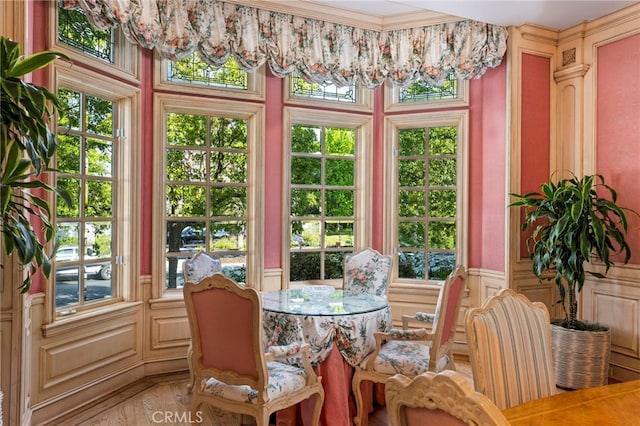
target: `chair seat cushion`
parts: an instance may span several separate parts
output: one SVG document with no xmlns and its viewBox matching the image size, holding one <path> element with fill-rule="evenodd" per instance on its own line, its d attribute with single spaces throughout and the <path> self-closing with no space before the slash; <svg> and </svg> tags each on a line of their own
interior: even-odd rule
<svg viewBox="0 0 640 426">
<path fill-rule="evenodd" d="M 267 391 L 267 398 L 271 401 L 304 388 L 306 384 L 306 375 L 303 369 L 279 362 L 275 361 L 267 363 L 268 382 Z M 246 385 L 229 385 L 214 378 L 208 378 L 204 384 L 203 392 L 212 394 L 232 400 L 240 401 L 252 404 L 256 404 L 258 391 Z"/>
<path fill-rule="evenodd" d="M 383 345 L 374 363 L 373 369 L 377 372 L 388 375 L 401 374 L 408 376 L 415 376 L 423 373 L 429 370 L 430 346 L 426 344 L 409 341 L 394 341 L 392 340 Z M 447 363 L 447 357 L 443 356 L 438 362 L 436 366 L 437 371 L 443 369 Z M 361 365 L 361 368 L 365 368 L 368 359 L 365 359 Z"/>
</svg>

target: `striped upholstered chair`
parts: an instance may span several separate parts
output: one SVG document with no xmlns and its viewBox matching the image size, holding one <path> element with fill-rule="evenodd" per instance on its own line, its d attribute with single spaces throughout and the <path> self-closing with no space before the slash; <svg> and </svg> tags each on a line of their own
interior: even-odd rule
<svg viewBox="0 0 640 426">
<path fill-rule="evenodd" d="M 426 372 L 414 377 L 409 377 L 399 374 L 390 378 L 386 385 L 385 393 L 390 426 L 420 426 L 424 425 L 453 426 L 478 425 L 485 426 L 509 426 L 509 423 L 500 410 L 488 397 L 474 390 L 465 377 L 460 373 L 450 370 L 445 370 L 440 373 Z"/>
<path fill-rule="evenodd" d="M 468 311 L 465 318 L 465 325 L 475 389 L 486 395 L 501 409 L 508 408 L 532 400 L 552 395 L 557 392 L 551 349 L 552 345 L 550 319 L 547 307 L 539 302 L 533 303 L 524 296 L 509 289 L 505 289 L 486 301 L 483 306 Z"/>
</svg>

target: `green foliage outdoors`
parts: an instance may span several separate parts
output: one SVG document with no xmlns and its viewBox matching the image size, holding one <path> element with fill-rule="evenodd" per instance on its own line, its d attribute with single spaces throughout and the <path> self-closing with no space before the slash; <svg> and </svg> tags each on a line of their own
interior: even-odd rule
<svg viewBox="0 0 640 426">
<path fill-rule="evenodd" d="M 526 239 L 534 273 L 540 280 L 553 280 L 559 292 L 559 301 L 565 313 L 563 326 L 573 329 L 584 329 L 583 323 L 577 320 L 577 297 L 584 284 L 587 273 L 598 278 L 603 278 L 604 274 L 585 270 L 585 263 L 599 260 L 604 264 L 605 274 L 614 263 L 611 259 L 612 254 L 619 253 L 624 255 L 623 263 L 627 263 L 631 255 L 630 248 L 625 237 L 628 226 L 626 213 L 639 214 L 634 210 L 618 206 L 617 201 L 617 192 L 606 183 L 602 175 L 597 174 L 584 176 L 579 179 L 575 176 L 555 182 L 542 183 L 540 192 L 533 192 L 522 195 L 512 194 L 514 200 L 509 207 L 524 207 L 525 217 L 522 230 L 532 230 L 532 234 Z"/>
<path fill-rule="evenodd" d="M 4 250 L 8 256 L 16 252 L 20 264 L 28 269 L 20 288 L 21 292 L 26 292 L 30 288 L 32 276 L 40 269 L 45 276 L 49 276 L 52 268 L 50 257 L 44 246 L 55 238 L 55 230 L 50 220 L 51 210 L 48 202 L 34 193 L 38 191 L 54 192 L 70 204 L 70 200 L 64 192 L 42 180 L 42 174 L 51 170 L 49 166 L 58 146 L 54 135 L 49 128 L 50 121 L 60 105 L 56 96 L 45 88 L 23 81 L 21 77 L 46 66 L 58 58 L 69 60 L 64 54 L 50 51 L 41 52 L 25 57 L 21 56 L 21 50 L 18 44 L 4 37 L 0 37 L 0 117 L 0 225 Z"/>
</svg>

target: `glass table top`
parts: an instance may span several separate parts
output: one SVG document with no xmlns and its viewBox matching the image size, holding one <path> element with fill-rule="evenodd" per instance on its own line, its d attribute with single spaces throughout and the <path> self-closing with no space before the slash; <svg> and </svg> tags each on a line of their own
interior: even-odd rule
<svg viewBox="0 0 640 426">
<path fill-rule="evenodd" d="M 336 289 L 331 286 L 317 285 L 293 289 L 261 293 L 263 310 L 288 314 L 306 315 L 327 316 L 359 314 L 376 311 L 389 306 L 386 297 L 363 293 L 357 293 Z"/>
</svg>

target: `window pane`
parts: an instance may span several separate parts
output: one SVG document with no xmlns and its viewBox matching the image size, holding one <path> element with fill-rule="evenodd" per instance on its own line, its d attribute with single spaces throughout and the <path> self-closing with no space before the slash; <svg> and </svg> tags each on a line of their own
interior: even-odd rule
<svg viewBox="0 0 640 426">
<path fill-rule="evenodd" d="M 352 217 L 354 214 L 354 191 L 346 190 L 328 190 L 324 193 L 326 197 L 325 202 L 325 206 L 326 216 L 339 217 Z"/>
<path fill-rule="evenodd" d="M 61 200 L 56 203 L 56 216 L 61 217 L 78 217 L 80 210 L 80 183 L 78 179 L 62 178 L 58 178 L 56 182 L 57 187 L 62 190 L 66 191 L 71 201 L 71 205 L 70 206 Z"/>
<path fill-rule="evenodd" d="M 167 167 L 166 171 L 168 180 L 177 181 L 189 181 L 193 182 L 197 181 L 204 182 L 206 178 L 206 151 L 197 150 L 173 149 L 168 149 L 166 154 L 167 156 Z"/>
<path fill-rule="evenodd" d="M 87 199 L 85 206 L 85 216 L 94 217 L 110 217 L 114 214 L 112 208 L 113 204 L 112 183 L 107 181 L 98 181 L 88 180 L 86 189 Z"/>
<path fill-rule="evenodd" d="M 321 84 L 317 83 L 307 83 L 300 77 L 298 75 L 292 74 L 290 80 L 291 84 L 290 91 L 292 96 L 323 100 L 329 100 L 352 103 L 356 103 L 356 93 L 354 85 L 339 87 L 336 86 L 329 80 Z"/>
<path fill-rule="evenodd" d="M 310 126 L 294 125 L 292 128 L 291 153 L 320 153 L 321 149 L 321 146 L 319 138 L 320 132 L 320 128 L 316 126 Z"/>
<path fill-rule="evenodd" d="M 167 113 L 167 144 L 173 146 L 205 146 L 207 120 L 205 116 L 198 115 L 171 113 Z"/>
<path fill-rule="evenodd" d="M 325 257 L 325 262 L 324 266 L 325 274 L 326 279 L 338 279 L 342 278 L 343 274 L 343 264 L 344 260 L 345 252 L 337 252 L 335 253 L 327 253 Z"/>
<path fill-rule="evenodd" d="M 75 129 L 80 129 L 81 103 L 80 105 L 81 100 L 80 93 L 70 90 L 61 87 L 58 92 L 58 97 L 63 107 L 60 111 L 58 123 L 60 127 Z"/>
<path fill-rule="evenodd" d="M 331 155 L 348 155 L 353 156 L 355 147 L 355 129 L 331 128 L 326 128 L 326 154 Z"/>
<path fill-rule="evenodd" d="M 291 221 L 291 247 L 304 248 L 320 248 L 320 221 Z"/>
<path fill-rule="evenodd" d="M 324 234 L 325 247 L 353 247 L 354 229 L 354 223 L 351 221 L 331 221 L 325 223 L 325 236 Z"/>
<path fill-rule="evenodd" d="M 320 214 L 321 190 L 314 190 L 292 189 L 291 192 L 291 203 L 290 214 L 293 216 L 319 216 Z"/>
<path fill-rule="evenodd" d="M 424 252 L 408 252 L 400 251 L 398 258 L 399 259 L 398 272 L 399 278 L 420 279 L 425 279 L 425 271 Z"/>
<path fill-rule="evenodd" d="M 245 187 L 220 187 L 220 188 L 211 188 L 211 216 L 226 216 L 241 217 L 246 216 L 247 196 Z"/>
<path fill-rule="evenodd" d="M 113 136 L 113 102 L 106 100 L 90 96 L 86 96 L 86 130 L 89 132 L 100 135 L 109 136 Z"/>
<path fill-rule="evenodd" d="M 429 247 L 435 249 L 454 249 L 456 241 L 456 226 L 454 222 L 431 222 L 429 226 Z"/>
<path fill-rule="evenodd" d="M 86 148 L 87 152 L 85 157 L 87 162 L 86 169 L 87 167 L 87 174 L 106 177 L 112 176 L 113 145 L 109 142 L 105 142 L 100 140 L 88 138 Z"/>
<path fill-rule="evenodd" d="M 425 215 L 426 211 L 425 201 L 426 201 L 426 191 L 406 190 L 399 191 L 399 215 L 403 217 L 421 217 Z"/>
<path fill-rule="evenodd" d="M 67 10 L 62 8 L 62 0 L 59 0 L 58 15 L 58 40 L 67 45 L 99 59 L 113 63 L 114 46 L 113 29 L 103 30 L 96 30 L 88 21 L 81 9 Z"/>
<path fill-rule="evenodd" d="M 246 166 L 247 162 L 247 154 L 244 152 L 240 153 L 220 152 L 212 153 L 211 160 L 211 180 L 215 182 L 246 182 L 247 174 Z"/>
<path fill-rule="evenodd" d="M 456 190 L 433 190 L 429 192 L 429 197 L 430 217 L 456 217 Z"/>
<path fill-rule="evenodd" d="M 80 173 L 80 136 L 74 135 L 58 134 L 57 139 L 58 143 L 56 164 L 59 171 L 71 174 L 76 174 Z"/>
<path fill-rule="evenodd" d="M 456 263 L 456 258 L 455 253 L 443 253 L 433 252 L 429 254 L 429 277 L 433 279 L 442 280 L 446 279 L 448 275 L 452 272 L 455 267 Z"/>
<path fill-rule="evenodd" d="M 177 61 L 166 61 L 167 67 L 167 79 L 168 81 L 234 89 L 247 90 L 248 86 L 248 74 L 240 69 L 234 58 L 230 56 L 226 63 L 221 67 L 208 64 L 201 59 L 198 53 L 194 51 L 192 55 Z"/>
<path fill-rule="evenodd" d="M 321 183 L 321 179 L 322 160 L 319 158 L 293 157 L 291 160 L 291 183 L 296 184 L 317 185 Z"/>
<path fill-rule="evenodd" d="M 399 227 L 399 243 L 400 247 L 425 248 L 425 226 L 424 222 L 400 222 Z"/>
<path fill-rule="evenodd" d="M 455 154 L 457 151 L 457 132 L 455 127 L 436 127 L 429 129 L 429 154 L 434 155 Z"/>
<path fill-rule="evenodd" d="M 185 217 L 202 216 L 206 208 L 206 194 L 204 186 L 188 185 L 167 185 L 166 190 L 166 205 L 167 209 L 166 214 L 171 217 Z"/>
<path fill-rule="evenodd" d="M 457 96 L 458 82 L 453 75 L 448 75 L 441 86 L 432 85 L 428 84 L 421 80 L 416 81 L 404 88 L 400 88 L 400 103 L 421 102 L 448 99 L 455 99 Z"/>
<path fill-rule="evenodd" d="M 291 252 L 290 257 L 290 281 L 297 281 L 320 280 L 320 253 L 314 252 L 304 253 L 306 252 Z"/>
<path fill-rule="evenodd" d="M 243 150 L 247 150 L 247 125 L 246 120 L 223 118 L 217 117 L 219 118 L 213 118 L 211 124 L 211 147 L 224 148 Z"/>
<path fill-rule="evenodd" d="M 407 156 L 424 155 L 426 151 L 426 130 L 422 128 L 415 129 L 407 129 L 399 130 L 399 156 Z"/>
<path fill-rule="evenodd" d="M 354 186 L 355 160 L 335 159 L 326 159 L 326 184 L 334 186 Z"/>
<path fill-rule="evenodd" d="M 454 186 L 456 183 L 456 160 L 451 158 L 447 159 L 433 159 L 429 160 L 429 184 L 432 186 Z"/>
<path fill-rule="evenodd" d="M 399 181 L 399 185 L 403 187 L 409 187 L 413 186 L 420 187 L 425 185 L 425 160 L 400 160 L 398 165 Z"/>
</svg>

